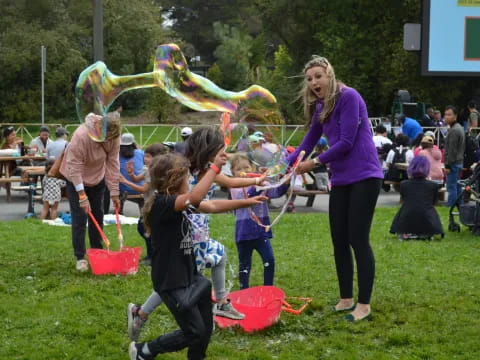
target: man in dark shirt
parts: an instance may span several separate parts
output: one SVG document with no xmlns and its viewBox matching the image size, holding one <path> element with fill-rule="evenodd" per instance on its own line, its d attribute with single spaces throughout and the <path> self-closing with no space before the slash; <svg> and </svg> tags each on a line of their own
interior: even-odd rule
<svg viewBox="0 0 480 360">
<path fill-rule="evenodd" d="M 448 206 L 450 207 L 454 205 L 457 198 L 459 197 L 461 190 L 460 186 L 458 182 L 463 165 L 465 146 L 465 135 L 463 127 L 457 122 L 458 111 L 455 106 L 450 105 L 445 108 L 444 119 L 450 128 L 449 128 L 445 142 L 445 166 L 448 172 L 447 175 L 446 184 L 448 195 Z"/>
<path fill-rule="evenodd" d="M 430 105 L 428 108 L 427 106 L 426 112 L 423 117 L 422 122 L 422 126 L 425 127 L 433 127 L 435 126 L 434 119 L 434 111 L 432 107 Z"/>
</svg>

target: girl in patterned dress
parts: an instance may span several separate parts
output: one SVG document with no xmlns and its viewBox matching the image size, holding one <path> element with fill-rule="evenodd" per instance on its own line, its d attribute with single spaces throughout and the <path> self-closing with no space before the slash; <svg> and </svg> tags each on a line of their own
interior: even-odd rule
<svg viewBox="0 0 480 360">
<path fill-rule="evenodd" d="M 56 219 L 58 206 L 61 199 L 61 188 L 66 186 L 66 181 L 53 177 L 49 177 L 48 173 L 55 161 L 54 159 L 48 159 L 45 168 L 45 175 L 42 181 L 43 193 L 42 200 L 43 198 L 43 206 L 40 217 L 42 219 L 46 219 L 48 218 L 52 220 Z"/>
<path fill-rule="evenodd" d="M 188 216 L 193 228 L 192 235 L 195 261 L 199 272 L 210 267 L 212 275 L 212 283 L 216 301 L 213 311 L 215 315 L 236 319 L 243 319 L 245 315 L 238 312 L 229 301 L 225 287 L 226 254 L 224 245 L 209 236 L 209 215 L 195 213 Z M 224 147 L 224 138 L 222 133 L 217 129 L 210 127 L 196 130 L 187 141 L 185 155 L 190 162 L 190 170 L 193 175 L 190 180 L 190 186 L 193 186 L 199 182 L 208 170 L 211 163 L 218 151 Z M 128 327 L 128 334 L 132 340 L 136 340 L 140 334 L 141 329 L 151 312 L 162 303 L 160 296 L 154 291 L 141 307 L 130 302 L 127 309 Z M 215 183 L 223 187 L 229 188 L 250 186 L 260 184 L 265 180 L 265 176 L 254 178 L 230 178 L 218 172 L 215 178 Z M 214 185 L 209 190 L 204 200 L 209 200 L 213 195 Z"/>
</svg>

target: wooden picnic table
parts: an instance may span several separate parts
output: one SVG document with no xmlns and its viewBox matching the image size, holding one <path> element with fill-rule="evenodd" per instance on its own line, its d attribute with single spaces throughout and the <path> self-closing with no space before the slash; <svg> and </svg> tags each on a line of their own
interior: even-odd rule
<svg viewBox="0 0 480 360">
<path fill-rule="evenodd" d="M 44 166 L 16 166 L 19 168 L 28 176 L 12 176 L 10 173 L 9 161 L 15 161 L 19 160 L 28 161 L 26 160 L 42 161 L 46 160 L 46 156 L 35 156 L 27 155 L 25 156 L 0 156 L 0 184 L 5 184 L 6 191 L 7 195 L 7 202 L 11 202 L 11 184 L 17 182 L 28 182 L 28 177 L 33 176 L 44 175 Z"/>
</svg>

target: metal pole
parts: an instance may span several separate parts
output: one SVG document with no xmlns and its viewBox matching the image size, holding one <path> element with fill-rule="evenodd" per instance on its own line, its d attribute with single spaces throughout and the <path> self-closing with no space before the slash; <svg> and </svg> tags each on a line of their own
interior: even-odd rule
<svg viewBox="0 0 480 360">
<path fill-rule="evenodd" d="M 44 98 L 44 75 L 46 71 L 46 49 L 42 44 L 41 49 L 41 108 L 42 106 L 41 112 L 42 124 L 43 126 L 45 122 L 44 109 L 45 111 Z"/>
<path fill-rule="evenodd" d="M 99 61 L 104 61 L 103 33 L 103 7 L 102 0 L 93 0 L 94 12 L 93 24 L 94 32 L 94 62 Z"/>
</svg>

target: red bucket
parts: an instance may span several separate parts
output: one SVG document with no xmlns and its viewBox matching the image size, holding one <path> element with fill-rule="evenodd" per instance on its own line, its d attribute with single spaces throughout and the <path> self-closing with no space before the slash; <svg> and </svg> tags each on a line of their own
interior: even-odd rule
<svg viewBox="0 0 480 360">
<path fill-rule="evenodd" d="M 273 325 L 279 320 L 282 310 L 282 305 L 285 298 L 285 294 L 282 289 L 274 286 L 258 286 L 230 293 L 228 296 L 236 310 L 246 315 L 243 320 L 233 320 L 225 317 L 215 316 L 215 321 L 220 328 L 224 328 L 238 325 L 247 332 L 258 331 Z"/>
<path fill-rule="evenodd" d="M 119 274 L 124 275 L 137 273 L 139 261 L 142 249 L 141 247 L 124 247 L 119 251 L 115 251 L 99 249 L 92 249 L 94 248 L 87 249 L 87 255 L 94 275 L 113 274 Z"/>
</svg>

